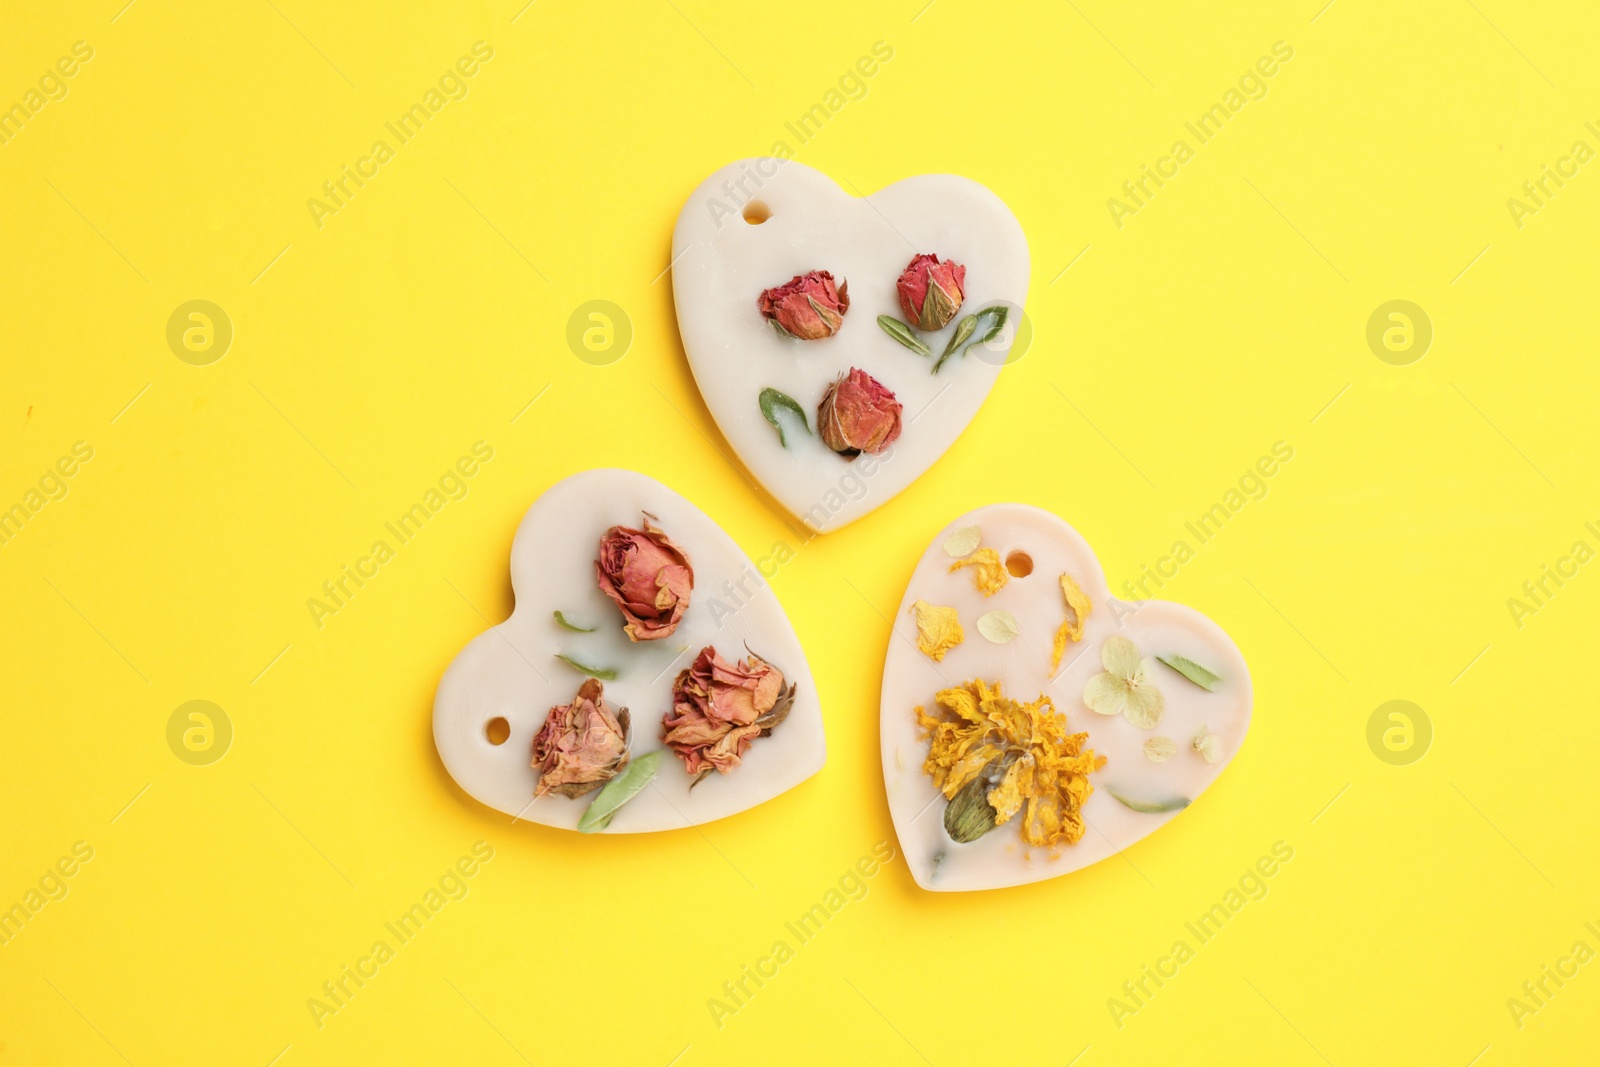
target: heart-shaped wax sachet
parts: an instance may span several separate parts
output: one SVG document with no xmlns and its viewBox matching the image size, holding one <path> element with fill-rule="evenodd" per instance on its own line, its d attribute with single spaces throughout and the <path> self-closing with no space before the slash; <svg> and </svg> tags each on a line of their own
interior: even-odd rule
<svg viewBox="0 0 1600 1067">
<path fill-rule="evenodd" d="M 1113 855 L 1161 827 L 1208 788 L 1239 750 L 1249 726 L 1253 689 L 1244 659 L 1226 632 L 1192 608 L 1165 601 L 1124 601 L 1111 597 L 1101 566 L 1085 540 L 1058 516 L 1029 505 L 999 503 L 964 515 L 939 534 L 917 565 L 894 623 L 882 686 L 881 745 L 887 796 L 902 851 L 919 886 L 936 892 L 1000 888 L 1056 877 Z"/>
<path fill-rule="evenodd" d="M 1014 349 L 1029 280 L 1029 254 L 1022 228 L 1002 200 L 974 181 L 953 175 L 922 175 L 903 180 L 865 197 L 853 196 L 821 173 L 798 162 L 759 157 L 733 163 L 711 175 L 688 199 L 675 226 L 671 262 L 677 319 L 688 360 L 709 412 L 748 470 L 782 506 L 817 532 L 831 532 L 875 509 L 912 483 L 948 449 L 973 418 Z"/>
<path fill-rule="evenodd" d="M 785 612 L 757 568 L 717 524 L 682 496 L 637 471 L 602 469 L 575 474 L 547 490 L 525 514 L 513 542 L 510 567 L 515 603 L 511 618 L 474 638 L 455 658 L 439 683 L 434 706 L 434 738 L 443 763 L 456 782 L 478 801 L 527 821 L 560 828 L 627 833 L 674 829 L 721 819 L 771 799 L 815 774 L 825 763 L 825 740 L 818 696 L 804 653 Z"/>
</svg>

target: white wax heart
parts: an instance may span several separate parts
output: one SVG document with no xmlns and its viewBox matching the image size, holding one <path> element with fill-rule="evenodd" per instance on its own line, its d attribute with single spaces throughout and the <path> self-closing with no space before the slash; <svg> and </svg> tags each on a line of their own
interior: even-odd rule
<svg viewBox="0 0 1600 1067">
<path fill-rule="evenodd" d="M 1016 321 L 1027 298 L 1029 251 L 1020 225 L 1002 201 L 979 183 L 954 175 L 922 175 L 903 180 L 863 198 L 853 196 L 823 174 L 800 163 L 766 158 L 737 161 L 711 175 L 686 202 L 673 233 L 672 274 L 679 330 L 692 371 L 711 415 L 746 467 L 778 503 L 817 532 L 831 532 L 870 512 L 911 484 L 951 446 L 981 407 L 1009 355 L 1015 320 L 997 343 L 947 361 L 936 377 L 930 371 L 962 318 L 988 306 L 1005 303 Z M 817 407 L 828 384 L 855 366 L 892 391 L 903 408 L 901 434 L 888 453 L 847 462 L 816 437 Z M 875 320 L 880 314 L 903 318 L 895 285 L 901 273 L 917 253 L 933 254 L 966 267 L 966 298 L 955 320 L 940 332 L 917 334 L 933 351 L 932 358 L 917 355 L 886 335 Z M 813 270 L 824 270 L 848 285 L 850 305 L 837 335 L 806 342 L 781 336 L 756 310 L 760 293 Z M 792 397 L 806 413 L 813 434 L 791 430 L 787 449 L 758 407 L 759 393 L 770 386 Z M 759 224 L 746 223 L 742 206 L 758 204 L 768 216 Z"/>
<path fill-rule="evenodd" d="M 1192 608 L 1165 601 L 1122 601 L 1111 597 L 1102 568 L 1086 541 L 1058 516 L 1029 505 L 1000 503 L 965 514 L 936 536 L 915 569 L 895 620 L 883 676 L 880 729 L 886 790 L 893 821 L 909 869 L 922 888 L 939 891 L 1001 888 L 1060 876 L 1116 854 L 1183 813 L 1147 814 L 1128 809 L 1110 795 L 1108 788 L 1133 800 L 1198 799 L 1237 753 L 1249 726 L 1253 688 L 1243 656 L 1222 629 Z M 979 678 L 1003 683 L 1005 696 L 1025 702 L 1048 694 L 1071 732 L 1088 732 L 1087 747 L 1108 758 L 1106 766 L 1089 777 L 1096 789 L 1082 810 L 1088 827 L 1080 842 L 1051 848 L 1026 845 L 1020 834 L 1020 814 L 970 843 L 954 843 L 943 827 L 946 802 L 922 767 L 930 746 L 919 730 L 913 708 L 933 708 L 937 691 Z M 1101 647 L 1112 635 L 1125 636 L 1151 664 L 1150 678 L 1165 696 L 1165 711 L 1157 727 L 1141 730 L 1122 716 L 1098 715 L 1083 703 L 1085 683 L 1102 670 Z M 995 549 L 1003 562 L 1013 551 L 1028 554 L 1033 569 L 1027 577 L 1011 577 L 999 592 L 984 598 L 967 568 L 951 573 L 952 558 L 943 547 L 951 532 L 975 525 L 981 529 L 983 546 Z M 957 608 L 966 639 L 936 663 L 918 648 L 913 602 Z M 1071 575 L 1092 602 L 1081 642 L 1068 644 L 1058 671 L 1050 670 L 1052 638 L 1068 615 L 1058 576 Z M 1154 659 L 1176 653 L 1222 676 L 1215 692 L 1209 692 Z M 994 609 L 1011 612 L 1020 634 L 1005 644 L 992 643 L 979 632 L 977 618 Z M 1178 753 L 1165 763 L 1152 763 L 1143 752 L 1144 741 L 1159 735 L 1176 741 Z M 1202 725 L 1216 735 L 1223 759 L 1212 765 L 1191 746 Z"/>
<path fill-rule="evenodd" d="M 601 468 L 574 475 L 549 488 L 529 509 L 518 528 L 510 555 L 515 606 L 511 618 L 476 637 L 457 655 L 440 682 L 434 705 L 434 737 L 442 762 L 459 786 L 481 802 L 529 822 L 573 830 L 596 792 L 575 799 L 553 794 L 532 800 L 538 775 L 531 767 L 531 742 L 552 706 L 570 703 L 585 676 L 555 657 L 562 652 L 589 666 L 618 669 L 619 677 L 604 683 L 604 699 L 631 712 L 634 756 L 661 748 L 661 716 L 672 708 L 671 683 L 707 644 L 730 662 L 754 652 L 781 670 L 799 689 L 789 715 L 770 735 L 756 738 L 741 763 L 726 775 L 714 772 L 692 789 L 681 760 L 667 752 L 651 785 L 617 812 L 606 833 L 660 831 L 704 823 L 743 811 L 794 787 L 820 770 L 826 757 L 819 698 L 804 653 L 783 608 L 757 568 L 720 526 L 683 497 L 642 473 Z M 623 633 L 621 612 L 597 587 L 594 564 L 601 535 L 614 524 L 640 529 L 644 512 L 690 557 L 695 583 L 688 608 L 672 636 L 634 643 Z M 510 737 L 497 746 L 488 738 L 487 725 L 499 717 L 507 721 Z M 598 631 L 580 634 L 559 626 L 552 614 L 558 610 L 572 622 Z"/>
</svg>

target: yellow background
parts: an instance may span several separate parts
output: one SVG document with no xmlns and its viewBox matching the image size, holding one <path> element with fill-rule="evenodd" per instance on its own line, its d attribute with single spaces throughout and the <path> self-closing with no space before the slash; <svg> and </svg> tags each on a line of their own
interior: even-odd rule
<svg viewBox="0 0 1600 1067">
<path fill-rule="evenodd" d="M 78 440 L 95 455 L 0 553 L 5 710 L 0 906 L 10 907 L 80 839 L 95 855 L 0 953 L 0 1063 L 496 1063 L 995 1062 L 1552 1063 L 1593 1055 L 1600 964 L 1588 964 L 1519 1028 L 1505 1002 L 1598 925 L 1593 657 L 1600 567 L 1590 564 L 1518 628 L 1505 604 L 1596 521 L 1594 250 L 1600 231 L 1600 164 L 1590 163 L 1519 229 L 1505 203 L 1600 120 L 1592 10 L 1491 0 L 1205 5 L 899 3 L 828 5 L 492 0 L 335 8 L 299 0 L 72 0 L 3 14 L 0 103 L 16 101 L 79 39 L 95 54 L 0 153 L 3 340 L 0 506 L 10 507 Z M 1258 698 L 1249 742 L 1204 801 L 1124 857 L 1043 885 L 963 896 L 921 893 L 897 859 L 720 1028 L 706 1006 L 891 830 L 879 775 L 877 694 L 891 611 L 926 540 L 954 515 L 990 501 L 1026 501 L 1060 512 L 1097 547 L 1114 587 L 1137 575 L 1280 439 L 1296 457 L 1163 591 L 1218 619 L 1252 663 Z M 601 464 L 636 467 L 690 496 L 756 558 L 786 539 L 796 551 L 772 581 L 810 654 L 826 717 L 831 758 L 821 775 L 767 805 L 697 831 L 597 840 L 518 824 L 465 798 L 439 766 L 429 735 L 433 688 L 455 651 L 509 608 L 508 545 L 523 510 L 556 479 Z M 920 171 L 970 174 L 1009 202 L 1031 241 L 1033 342 L 953 449 L 909 491 L 847 530 L 805 544 L 728 460 L 679 349 L 666 268 L 675 214 L 705 173 L 778 142 L 863 194 Z M 495 458 L 349 605 L 317 629 L 305 603 L 480 439 Z M 319 1030 L 306 1004 L 480 839 L 496 850 L 469 886 Z M 320 230 L 305 204 L 480 39 L 495 57 Z M 1137 214 L 1116 227 L 1106 204 L 1281 39 L 1295 58 Z M 1295 858 L 1136 1014 L 1115 1023 L 1107 1005 L 1279 840 Z M 232 750 L 210 767 L 180 763 L 165 741 L 168 716 L 190 699 L 215 701 L 234 724 Z M 1414 700 L 1433 722 L 1432 750 L 1408 767 L 1382 763 L 1366 744 L 1367 717 L 1389 699 Z M 567 317 L 591 298 L 625 307 L 636 335 L 620 363 L 592 367 L 567 349 Z M 1372 310 L 1399 297 L 1425 308 L 1436 336 L 1421 362 L 1391 367 L 1364 340 Z M 167 317 L 191 298 L 224 307 L 236 336 L 219 363 L 189 366 L 166 346 Z M 881 39 L 895 54 L 808 144 L 784 130 Z"/>
</svg>

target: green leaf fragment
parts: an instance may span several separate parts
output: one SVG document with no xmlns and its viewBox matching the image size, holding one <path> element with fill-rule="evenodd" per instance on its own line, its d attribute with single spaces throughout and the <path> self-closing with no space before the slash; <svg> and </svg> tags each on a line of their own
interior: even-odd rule
<svg viewBox="0 0 1600 1067">
<path fill-rule="evenodd" d="M 931 356 L 931 349 L 912 334 L 909 326 L 892 316 L 886 315 L 880 315 L 877 319 L 878 324 L 887 334 L 901 344 L 922 356 Z"/>
<path fill-rule="evenodd" d="M 586 665 L 565 654 L 557 654 L 557 658 L 563 661 L 576 670 L 586 675 L 605 681 L 612 681 L 618 677 L 618 673 L 615 669 L 607 668 L 597 668 Z"/>
<path fill-rule="evenodd" d="M 944 827 L 952 839 L 959 843 L 970 843 L 995 828 L 997 814 L 986 798 L 989 788 L 987 771 L 980 774 L 961 788 L 949 802 L 944 813 Z"/>
<path fill-rule="evenodd" d="M 1126 797 L 1107 787 L 1102 786 L 1108 794 L 1126 807 L 1137 812 L 1149 814 L 1167 813 L 1184 809 L 1190 804 L 1190 799 L 1176 796 L 1162 800 L 1146 801 Z"/>
<path fill-rule="evenodd" d="M 778 418 L 779 410 L 791 413 L 797 418 L 808 435 L 812 432 L 804 411 L 796 401 L 779 390 L 770 387 L 762 390 L 758 399 L 760 410 L 766 420 L 774 426 L 778 433 L 782 447 L 787 448 L 787 440 L 783 427 Z"/>
<path fill-rule="evenodd" d="M 597 627 L 585 627 L 577 624 L 566 617 L 562 611 L 558 610 L 552 612 L 555 620 L 559 625 L 568 630 L 576 632 L 589 633 L 596 632 Z"/>
<path fill-rule="evenodd" d="M 967 316 L 957 327 L 951 341 L 934 366 L 933 373 L 937 374 L 945 361 L 959 349 L 963 357 L 975 346 L 985 344 L 1000 334 L 1007 321 L 1009 310 L 1005 305 L 996 305 Z M 983 332 L 961 347 L 962 342 L 973 335 L 986 319 L 989 323 Z"/>
<path fill-rule="evenodd" d="M 606 783 L 580 818 L 577 828 L 581 833 L 594 833 L 607 827 L 617 811 L 646 787 L 655 775 L 663 756 L 663 750 L 657 750 L 633 759 L 623 771 Z"/>
<path fill-rule="evenodd" d="M 1196 685 L 1210 692 L 1215 692 L 1222 679 L 1219 675 L 1183 656 L 1157 656 L 1159 661 L 1180 674 Z"/>
</svg>

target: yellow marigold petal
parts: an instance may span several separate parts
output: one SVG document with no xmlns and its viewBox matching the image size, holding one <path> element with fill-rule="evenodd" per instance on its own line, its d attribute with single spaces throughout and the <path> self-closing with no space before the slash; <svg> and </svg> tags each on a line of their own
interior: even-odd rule
<svg viewBox="0 0 1600 1067">
<path fill-rule="evenodd" d="M 969 753 L 949 770 L 943 786 L 943 792 L 947 798 L 952 796 L 981 773 L 988 764 L 1001 755 L 1002 750 L 997 745 L 987 744 L 978 747 Z"/>
<path fill-rule="evenodd" d="M 1005 586 L 1010 578 L 995 549 L 985 548 L 980 549 L 964 559 L 957 561 L 950 566 L 950 573 L 965 567 L 973 568 L 976 587 L 985 597 L 991 596 Z"/>
<path fill-rule="evenodd" d="M 1051 671 L 1058 668 L 1068 642 L 1077 642 L 1082 640 L 1086 619 L 1091 609 L 1091 601 L 1071 576 L 1064 573 L 1060 577 L 1060 584 L 1070 616 L 1061 626 L 1055 634 L 1052 652 Z"/>
<path fill-rule="evenodd" d="M 996 824 L 1002 824 L 1008 821 L 1022 806 L 1025 799 L 1021 787 L 1021 783 L 1024 773 L 1024 760 L 1017 760 L 1008 768 L 1000 783 L 988 792 L 987 800 L 996 813 Z"/>
<path fill-rule="evenodd" d="M 946 653 L 963 642 L 964 634 L 956 608 L 930 605 L 919 599 L 912 605 L 918 632 L 916 644 L 921 651 L 936 662 L 942 661 Z"/>
</svg>

